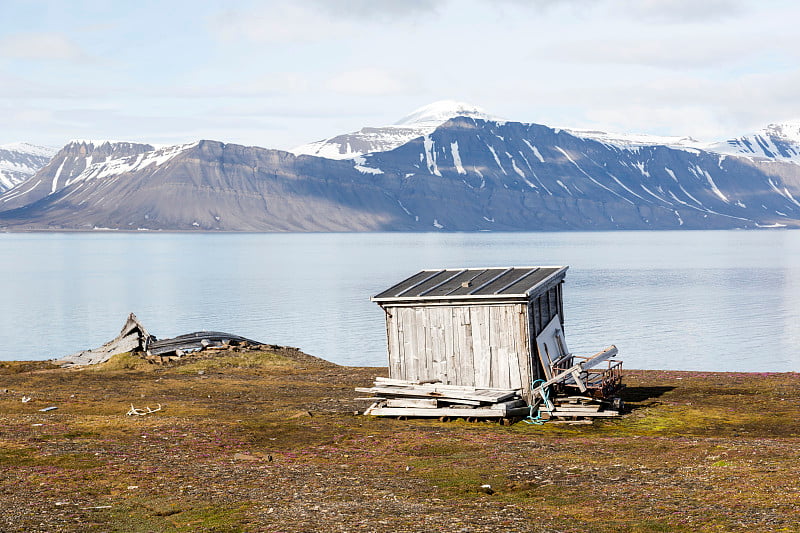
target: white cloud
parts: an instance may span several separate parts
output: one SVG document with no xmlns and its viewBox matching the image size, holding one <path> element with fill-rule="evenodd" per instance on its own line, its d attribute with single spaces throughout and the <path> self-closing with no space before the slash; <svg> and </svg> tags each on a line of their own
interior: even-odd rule
<svg viewBox="0 0 800 533">
<path fill-rule="evenodd" d="M 211 18 L 210 23 L 212 32 L 222 39 L 228 41 L 241 40 L 258 43 L 312 42 L 325 40 L 339 34 L 347 29 L 345 24 L 331 19 L 326 12 L 312 6 L 288 2 L 247 10 L 228 9 Z"/>
<path fill-rule="evenodd" d="M 668 36 L 653 36 L 650 41 L 640 40 L 633 42 L 629 39 L 589 40 L 568 42 L 547 48 L 544 53 L 559 59 L 579 63 L 625 64 L 678 69 L 712 67 L 718 67 L 724 64 L 740 62 L 763 55 L 763 50 L 753 46 L 750 40 L 741 35 L 732 40 L 702 40 L 687 34 L 672 34 Z"/>
<path fill-rule="evenodd" d="M 341 18 L 391 20 L 397 17 L 415 17 L 421 15 L 436 14 L 439 8 L 449 3 L 445 0 L 342 0 L 338 2 L 332 2 L 328 0 L 311 0 L 311 4 L 316 5 L 329 13 L 332 17 Z"/>
<path fill-rule="evenodd" d="M 359 69 L 343 72 L 329 79 L 326 84 L 326 87 L 336 92 L 360 95 L 386 95 L 398 93 L 405 89 L 405 84 L 385 70 L 372 68 Z"/>
<path fill-rule="evenodd" d="M 88 57 L 79 46 L 63 34 L 47 32 L 30 32 L 10 35 L 0 39 L 0 56 L 12 59 L 66 61 L 77 62 L 86 60 Z"/>
<path fill-rule="evenodd" d="M 618 15 L 626 16 L 648 22 L 660 24 L 691 23 L 706 25 L 728 18 L 737 17 L 745 11 L 743 0 L 608 0 L 609 7 Z"/>
<path fill-rule="evenodd" d="M 292 72 L 276 72 L 259 76 L 249 79 L 241 79 L 234 82 L 217 83 L 195 82 L 178 86 L 173 88 L 159 88 L 154 91 L 147 92 L 147 96 L 154 97 L 164 96 L 173 97 L 210 98 L 261 98 L 269 96 L 288 94 L 296 95 L 307 92 L 311 86 L 311 81 L 304 75 Z"/>
</svg>

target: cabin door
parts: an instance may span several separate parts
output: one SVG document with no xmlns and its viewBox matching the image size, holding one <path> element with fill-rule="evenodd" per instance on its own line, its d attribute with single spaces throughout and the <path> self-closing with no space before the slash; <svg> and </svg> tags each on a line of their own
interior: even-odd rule
<svg viewBox="0 0 800 533">
<path fill-rule="evenodd" d="M 555 361 L 569 353 L 566 344 L 559 317 L 557 314 L 536 338 L 536 341 L 540 360 L 547 380 L 553 377 L 552 365 Z"/>
</svg>

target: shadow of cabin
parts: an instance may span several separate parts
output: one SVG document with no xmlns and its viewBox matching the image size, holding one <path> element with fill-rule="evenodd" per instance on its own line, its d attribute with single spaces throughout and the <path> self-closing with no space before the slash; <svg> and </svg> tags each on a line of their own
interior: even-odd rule
<svg viewBox="0 0 800 533">
<path fill-rule="evenodd" d="M 650 387 L 626 387 L 622 393 L 622 397 L 631 410 L 639 407 L 631 404 L 632 403 L 639 403 L 658 398 L 676 388 L 673 386 L 652 386 Z"/>
</svg>

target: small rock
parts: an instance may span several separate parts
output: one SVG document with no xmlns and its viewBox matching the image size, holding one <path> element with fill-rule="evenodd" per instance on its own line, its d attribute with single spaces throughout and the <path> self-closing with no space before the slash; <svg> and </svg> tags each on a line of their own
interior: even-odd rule
<svg viewBox="0 0 800 533">
<path fill-rule="evenodd" d="M 479 491 L 489 495 L 494 494 L 495 491 L 492 489 L 491 485 L 487 484 L 485 484 L 480 486 Z"/>
</svg>

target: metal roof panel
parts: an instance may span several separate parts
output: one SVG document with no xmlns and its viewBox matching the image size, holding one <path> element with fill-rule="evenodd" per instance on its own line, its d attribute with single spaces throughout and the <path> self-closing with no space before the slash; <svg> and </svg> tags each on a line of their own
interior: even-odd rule
<svg viewBox="0 0 800 533">
<path fill-rule="evenodd" d="M 415 274 L 373 297 L 372 300 L 378 302 L 404 301 L 477 300 L 519 298 L 527 298 L 536 293 L 536 286 L 548 286 L 559 277 L 563 279 L 568 266 L 546 266 L 544 267 L 497 267 L 454 269 L 424 270 Z"/>
</svg>

